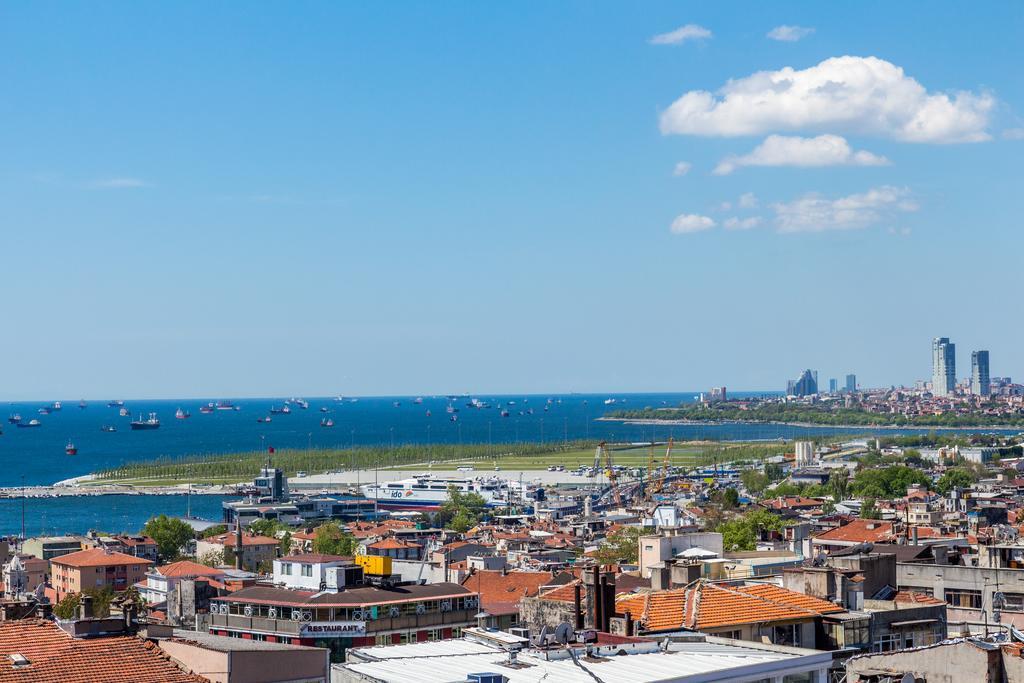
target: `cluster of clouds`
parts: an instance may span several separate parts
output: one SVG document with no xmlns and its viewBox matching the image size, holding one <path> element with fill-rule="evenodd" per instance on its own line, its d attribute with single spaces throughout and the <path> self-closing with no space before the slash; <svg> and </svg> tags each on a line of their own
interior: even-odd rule
<svg viewBox="0 0 1024 683">
<path fill-rule="evenodd" d="M 829 58 L 806 68 L 784 67 L 730 79 L 715 90 L 691 90 L 683 93 L 659 114 L 661 134 L 722 138 L 761 137 L 748 152 L 728 154 L 715 165 L 711 174 L 724 177 L 746 168 L 767 167 L 815 168 L 836 167 L 879 167 L 892 165 L 887 156 L 852 145 L 846 136 L 876 138 L 903 144 L 957 144 L 986 142 L 993 138 L 990 128 L 998 102 L 993 93 L 983 90 L 934 91 L 929 89 L 898 66 L 882 58 L 845 55 Z M 813 193 L 767 206 L 768 215 L 737 215 L 719 219 L 696 213 L 682 213 L 671 222 L 671 232 L 678 234 L 702 232 L 719 227 L 729 230 L 747 230 L 771 224 L 781 234 L 859 229 L 898 219 L 900 214 L 918 210 L 908 188 L 883 185 L 858 193 L 832 198 Z M 655 45 L 676 45 L 713 38 L 710 29 L 689 23 L 673 31 L 653 36 L 648 42 Z M 787 44 L 814 35 L 815 28 L 782 24 L 768 31 L 766 38 Z M 673 176 L 683 176 L 693 171 L 693 163 L 680 160 L 673 169 Z M 1000 136 L 1009 140 L 1024 139 L 1024 128 L 1008 128 Z M 756 199 L 736 203 L 736 207 L 748 210 L 757 206 Z M 895 234 L 908 234 L 907 228 L 891 228 Z M 719 210 L 733 210 L 732 203 L 725 203 Z"/>
<path fill-rule="evenodd" d="M 749 230 L 770 222 L 779 233 L 806 233 L 860 229 L 886 221 L 895 220 L 900 214 L 917 211 L 919 207 L 908 188 L 884 185 L 862 192 L 834 198 L 824 197 L 816 193 L 807 194 L 787 202 L 774 202 L 767 206 L 773 215 L 769 218 L 758 215 L 725 217 L 720 224 L 726 230 Z M 707 231 L 719 226 L 719 222 L 709 216 L 698 214 L 681 214 L 672 221 L 671 231 L 676 234 L 686 234 Z M 760 204 L 752 193 L 745 193 L 736 203 L 736 207 L 743 209 L 755 208 Z M 720 208 L 727 211 L 733 208 L 733 203 L 725 203 Z M 907 234 L 908 230 L 900 229 L 899 234 Z"/>
</svg>

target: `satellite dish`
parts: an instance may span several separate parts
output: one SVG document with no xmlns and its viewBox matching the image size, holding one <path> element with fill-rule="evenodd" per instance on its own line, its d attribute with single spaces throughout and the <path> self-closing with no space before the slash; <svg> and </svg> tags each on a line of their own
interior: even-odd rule
<svg viewBox="0 0 1024 683">
<path fill-rule="evenodd" d="M 900 683 L 916 683 L 916 680 L 913 674 L 908 672 L 903 675 L 900 680 Z"/>
<path fill-rule="evenodd" d="M 538 635 L 538 644 L 543 645 L 547 643 L 549 632 L 549 627 L 545 624 Z"/>
<path fill-rule="evenodd" d="M 568 643 L 572 635 L 573 630 L 569 623 L 563 622 L 556 627 L 554 635 L 557 642 L 564 645 Z"/>
</svg>

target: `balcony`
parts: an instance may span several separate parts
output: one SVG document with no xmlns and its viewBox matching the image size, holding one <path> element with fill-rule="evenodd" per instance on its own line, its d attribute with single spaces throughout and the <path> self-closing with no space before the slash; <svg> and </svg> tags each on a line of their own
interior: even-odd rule
<svg viewBox="0 0 1024 683">
<path fill-rule="evenodd" d="M 391 618 L 387 617 L 366 621 L 366 632 L 369 636 L 376 632 L 399 630 L 415 630 L 453 625 L 473 624 L 476 610 L 461 610 L 449 612 L 436 612 L 419 615 L 410 615 Z M 302 622 L 294 621 L 289 618 L 272 619 L 261 617 L 246 617 L 240 614 L 210 614 L 210 628 L 228 629 L 297 636 Z M 290 610 L 285 609 L 286 613 L 290 615 Z"/>
</svg>

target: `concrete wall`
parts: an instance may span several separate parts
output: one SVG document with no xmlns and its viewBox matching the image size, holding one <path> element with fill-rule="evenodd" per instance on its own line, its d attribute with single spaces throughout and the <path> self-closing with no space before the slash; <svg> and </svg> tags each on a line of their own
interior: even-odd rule
<svg viewBox="0 0 1024 683">
<path fill-rule="evenodd" d="M 663 535 L 641 536 L 639 540 L 639 568 L 641 577 L 646 579 L 650 578 L 650 565 L 662 562 L 678 553 L 691 548 L 698 547 L 715 553 L 720 557 L 724 555 L 722 535 L 714 532 L 687 532 L 674 535 Z"/>
<path fill-rule="evenodd" d="M 161 648 L 183 667 L 216 683 L 255 683 L 326 682 L 330 675 L 327 651 L 322 649 L 254 650 L 239 650 L 228 653 L 211 650 L 194 644 L 175 640 L 164 640 L 159 643 Z"/>
<path fill-rule="evenodd" d="M 1001 681 L 1001 651 L 985 651 L 965 642 L 953 644 L 898 652 L 855 656 L 846 662 L 847 683 L 859 683 L 861 673 L 887 671 L 896 674 L 913 673 L 916 678 L 925 680 L 929 683 L 996 683 Z"/>
<path fill-rule="evenodd" d="M 1024 569 L 995 568 L 906 563 L 897 563 L 897 581 L 901 589 L 930 589 L 934 597 L 945 600 L 946 590 L 964 590 L 981 591 L 984 616 L 981 609 L 960 608 L 950 605 L 947 611 L 948 622 L 970 621 L 983 622 L 986 618 L 992 622 L 992 599 L 995 592 L 1024 594 Z M 1004 610 L 1000 613 L 1002 622 L 1024 628 L 1024 612 L 1015 612 Z"/>
</svg>

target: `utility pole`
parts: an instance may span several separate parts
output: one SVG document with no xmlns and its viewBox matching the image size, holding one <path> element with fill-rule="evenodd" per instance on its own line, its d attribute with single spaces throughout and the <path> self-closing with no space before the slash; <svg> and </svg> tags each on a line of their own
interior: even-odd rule
<svg viewBox="0 0 1024 683">
<path fill-rule="evenodd" d="M 21 474 L 22 486 L 21 525 L 21 531 L 22 547 L 26 538 L 25 509 L 26 502 L 25 479 L 25 475 Z"/>
</svg>

